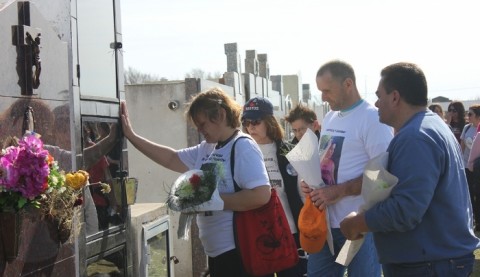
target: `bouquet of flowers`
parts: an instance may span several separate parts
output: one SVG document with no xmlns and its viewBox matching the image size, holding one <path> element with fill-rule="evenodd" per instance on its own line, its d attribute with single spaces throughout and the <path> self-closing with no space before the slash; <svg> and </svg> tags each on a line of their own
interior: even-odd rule
<svg viewBox="0 0 480 277">
<path fill-rule="evenodd" d="M 375 205 L 375 204 L 388 198 L 392 190 L 398 184 L 398 178 L 386 170 L 388 159 L 388 152 L 383 152 L 368 162 L 364 169 L 361 192 L 364 202 L 359 208 L 359 213 L 365 212 Z M 336 262 L 345 266 L 348 266 L 353 258 L 357 253 L 364 242 L 364 238 L 352 241 L 347 240 L 342 247 L 337 257 Z M 354 211 L 352 214 L 356 214 Z"/>
<path fill-rule="evenodd" d="M 191 170 L 180 175 L 172 186 L 171 191 L 166 202 L 171 210 L 178 211 L 184 213 L 192 213 L 205 211 L 222 210 L 223 208 L 223 201 L 220 197 L 217 188 L 217 179 L 213 171 Z"/>
<path fill-rule="evenodd" d="M 174 183 L 169 194 L 167 201 L 166 200 L 168 206 L 171 210 L 181 212 L 179 220 L 179 226 L 177 232 L 177 237 L 188 241 L 191 222 L 195 213 L 219 210 L 223 210 L 224 203 L 219 194 L 217 187 L 217 177 L 221 177 L 220 174 L 215 174 L 218 170 L 207 171 L 199 170 L 191 170 L 180 175 Z"/>
<path fill-rule="evenodd" d="M 28 207 L 39 208 L 42 212 L 42 216 L 51 219 L 57 224 L 60 235 L 60 239 L 63 243 L 69 237 L 74 215 L 74 207 L 80 205 L 82 189 L 88 182 L 88 173 L 82 170 L 67 174 L 59 168 L 57 161 L 43 147 L 43 143 L 38 134 L 28 134 L 19 140 L 13 137 L 9 141 L 10 146 L 3 149 L 0 155 L 0 212 L 18 212 Z"/>
<path fill-rule="evenodd" d="M 30 135 L 22 138 L 17 145 L 10 146 L 2 150 L 0 161 L 0 210 L 6 210 L 13 209 L 17 211 L 27 205 L 40 206 L 40 195 L 47 191 L 49 184 L 49 177 L 53 164 L 53 160 L 48 151 L 43 149 L 43 143 L 36 135 Z M 57 182 L 60 183 L 64 181 L 52 176 L 51 183 Z M 52 174 L 57 175 L 58 171 L 53 170 Z"/>
</svg>

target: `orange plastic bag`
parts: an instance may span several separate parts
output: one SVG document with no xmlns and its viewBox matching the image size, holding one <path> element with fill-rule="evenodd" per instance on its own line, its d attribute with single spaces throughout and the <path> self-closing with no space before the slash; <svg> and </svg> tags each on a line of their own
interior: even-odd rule
<svg viewBox="0 0 480 277">
<path fill-rule="evenodd" d="M 298 222 L 300 242 L 301 247 L 308 253 L 312 253 L 311 254 L 319 252 L 325 244 L 327 235 L 326 209 L 320 210 L 314 205 L 309 197 L 307 197 L 305 203 L 300 212 Z"/>
</svg>

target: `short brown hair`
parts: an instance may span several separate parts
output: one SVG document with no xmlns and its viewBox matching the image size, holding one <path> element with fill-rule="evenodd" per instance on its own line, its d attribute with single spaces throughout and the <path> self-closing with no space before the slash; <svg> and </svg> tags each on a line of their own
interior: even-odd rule
<svg viewBox="0 0 480 277">
<path fill-rule="evenodd" d="M 191 102 L 188 105 L 187 116 L 189 120 L 193 121 L 196 116 L 201 113 L 204 113 L 211 122 L 219 118 L 220 113 L 219 113 L 222 108 L 226 111 L 226 115 L 227 125 L 233 128 L 237 128 L 241 126 L 240 117 L 242 111 L 242 107 L 220 88 L 214 87 L 198 94 L 193 97 Z"/>
<path fill-rule="evenodd" d="M 307 123 L 310 124 L 317 120 L 317 116 L 313 110 L 304 105 L 300 104 L 298 104 L 294 109 L 290 110 L 289 114 L 285 117 L 285 120 L 290 123 L 291 123 L 297 120 L 302 119 Z"/>
<path fill-rule="evenodd" d="M 336 79 L 338 81 L 342 82 L 349 78 L 353 81 L 354 84 L 356 84 L 356 79 L 354 71 L 352 66 L 349 64 L 343 61 L 339 60 L 333 60 L 328 62 L 321 66 L 317 73 L 316 77 L 319 78 L 318 77 L 322 76 L 328 72 L 331 74 L 332 78 Z"/>
<path fill-rule="evenodd" d="M 475 115 L 476 116 L 480 116 L 480 105 L 478 104 L 473 104 L 475 105 L 471 105 L 468 109 L 473 111 Z"/>
</svg>

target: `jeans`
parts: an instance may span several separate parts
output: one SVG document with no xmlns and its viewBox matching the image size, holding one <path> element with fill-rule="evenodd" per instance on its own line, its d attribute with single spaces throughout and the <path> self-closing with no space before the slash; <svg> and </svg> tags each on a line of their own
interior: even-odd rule
<svg viewBox="0 0 480 277">
<path fill-rule="evenodd" d="M 335 255 L 331 255 L 327 242 L 320 252 L 308 255 L 308 277 L 343 277 L 345 272 L 346 267 L 335 262 L 337 256 L 346 240 L 339 228 L 331 228 Z M 359 251 L 348 266 L 348 277 L 381 277 L 381 266 L 378 261 L 376 250 L 373 241 L 373 237 L 371 233 L 366 233 L 364 242 Z"/>
<path fill-rule="evenodd" d="M 387 277 L 449 277 L 468 277 L 472 273 L 475 259 L 473 254 L 469 254 L 458 258 L 435 261 L 414 263 L 390 264 L 384 264 L 383 267 L 384 276 Z"/>
<path fill-rule="evenodd" d="M 479 183 L 480 177 L 480 161 L 475 160 L 474 166 L 474 170 L 472 173 L 469 169 L 465 169 L 467 180 L 469 186 L 469 190 L 473 212 L 475 225 L 475 231 L 480 231 L 480 181 Z"/>
</svg>

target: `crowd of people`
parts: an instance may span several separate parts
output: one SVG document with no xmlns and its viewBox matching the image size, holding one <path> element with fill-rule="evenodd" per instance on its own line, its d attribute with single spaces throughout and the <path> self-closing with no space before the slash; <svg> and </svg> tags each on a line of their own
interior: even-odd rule
<svg viewBox="0 0 480 277">
<path fill-rule="evenodd" d="M 461 149 L 469 191 L 474 217 L 474 225 L 475 231 L 480 231 L 480 163 L 469 167 L 468 164 L 470 159 L 473 161 L 480 157 L 480 153 L 473 153 L 470 156 L 474 140 L 477 134 L 480 130 L 480 104 L 474 104 L 465 109 L 464 104 L 460 101 L 451 101 L 445 114 L 440 104 L 430 104 L 429 109 L 440 116 L 454 134 Z"/>
<path fill-rule="evenodd" d="M 181 173 L 194 169 L 216 169 L 222 171 L 217 187 L 224 204 L 223 210 L 197 214 L 199 236 L 208 259 L 208 272 L 211 277 L 247 276 L 234 240 L 233 212 L 259 208 L 269 201 L 271 187 L 277 191 L 293 237 L 297 243 L 299 262 L 296 266 L 270 275 L 279 277 L 302 276 L 343 276 L 347 270 L 349 276 L 469 276 L 473 270 L 474 258 L 473 251 L 480 247 L 480 241 L 474 233 L 474 223 L 480 226 L 480 198 L 476 189 L 480 175 L 477 171 L 475 139 L 480 121 L 480 105 L 470 106 L 466 115 L 462 102 L 451 102 L 445 115 L 440 106 L 428 106 L 428 93 L 426 77 L 417 65 L 410 63 L 391 64 L 381 70 L 375 106 L 360 97 L 353 67 L 339 59 L 322 64 L 316 75 L 316 83 L 323 101 L 329 103 L 330 109 L 320 124 L 314 111 L 301 104 L 291 110 L 284 119 L 289 124 L 294 136 L 291 142 L 286 141 L 285 131 L 274 115 L 273 105 L 268 99 L 261 97 L 250 98 L 242 107 L 219 88 L 208 89 L 193 97 L 187 108 L 187 116 L 205 140 L 195 146 L 178 150 L 151 141 L 135 132 L 128 116 L 127 103 L 121 102 L 121 118 L 124 135 L 138 150 L 163 167 Z M 333 251 L 326 242 L 318 253 L 306 253 L 300 248 L 298 220 L 305 198 L 309 198 L 319 210 L 327 208 Z M 363 200 L 361 195 L 363 171 L 368 161 L 386 152 L 388 156 L 386 170 L 398 178 L 398 182 L 386 199 L 377 203 L 365 212 L 358 212 Z M 321 154 L 320 167 L 323 187 L 307 184 L 290 166 L 285 154 L 301 140 L 308 128 L 317 135 Z M 364 238 L 362 247 L 346 267 L 335 262 L 340 251 L 347 240 L 355 240 Z M 235 176 L 231 176 L 229 163 L 232 145 L 241 135 L 253 138 L 238 141 L 234 158 Z M 241 190 L 235 192 L 233 177 Z M 480 158 L 480 139 L 477 153 Z"/>
</svg>

